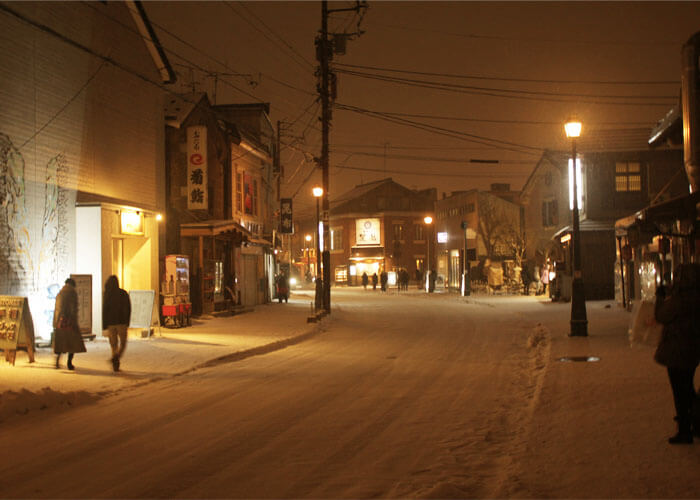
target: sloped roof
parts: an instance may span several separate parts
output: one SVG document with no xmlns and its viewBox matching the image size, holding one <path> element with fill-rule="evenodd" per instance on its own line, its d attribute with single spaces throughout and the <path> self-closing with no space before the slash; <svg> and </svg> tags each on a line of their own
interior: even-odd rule
<svg viewBox="0 0 700 500">
<path fill-rule="evenodd" d="M 612 129 L 596 129 L 585 131 L 577 141 L 577 148 L 580 153 L 603 152 L 644 151 L 649 149 L 649 144 L 648 142 L 651 131 L 651 127 L 642 127 L 638 128 Z"/>
<path fill-rule="evenodd" d="M 204 99 L 208 99 L 207 94 L 203 92 L 193 94 L 189 94 L 177 96 L 171 95 L 168 99 L 165 106 L 165 119 L 166 125 L 179 128 L 198 104 Z"/>
<path fill-rule="evenodd" d="M 536 176 L 537 171 L 546 163 L 563 171 L 563 169 L 567 167 L 568 154 L 556 151 L 545 150 L 540 158 L 535 165 L 531 173 L 521 189 L 520 194 L 521 199 L 528 193 Z"/>
<path fill-rule="evenodd" d="M 388 178 L 359 185 L 358 185 L 331 201 L 331 205 L 336 206 L 341 204 L 347 201 L 355 199 L 373 190 L 382 184 L 389 182 L 393 182 L 392 178 Z"/>
</svg>

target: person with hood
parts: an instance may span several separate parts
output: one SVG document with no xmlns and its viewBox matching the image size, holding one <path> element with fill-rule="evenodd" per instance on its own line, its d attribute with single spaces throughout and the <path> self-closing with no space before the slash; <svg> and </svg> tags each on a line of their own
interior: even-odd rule
<svg viewBox="0 0 700 500">
<path fill-rule="evenodd" d="M 128 326 L 130 322 L 131 307 L 130 300 L 128 293 L 119 287 L 118 278 L 114 275 L 110 275 L 105 283 L 103 302 L 103 330 L 106 330 L 109 338 L 112 354 L 111 361 L 113 369 L 117 373 L 120 369 L 120 360 L 126 347 Z"/>
<path fill-rule="evenodd" d="M 694 375 L 700 360 L 700 293 L 698 288 L 700 284 L 700 264 L 682 264 L 674 271 L 672 288 L 669 296 L 663 285 L 656 290 L 655 318 L 663 327 L 660 341 L 654 356 L 655 361 L 667 367 L 676 413 L 678 433 L 668 439 L 670 444 L 691 444 L 693 440 L 693 430 L 697 433 L 700 429 L 693 429 L 693 403 L 696 397 L 694 385 Z"/>
<path fill-rule="evenodd" d="M 75 353 L 87 352 L 78 325 L 78 295 L 76 289 L 76 283 L 72 278 L 68 278 L 56 298 L 53 322 L 54 333 L 52 342 L 54 351 L 56 355 L 55 368 L 60 368 L 60 358 L 62 353 L 68 353 L 67 367 L 69 371 L 76 369 L 72 362 Z"/>
<path fill-rule="evenodd" d="M 367 289 L 367 287 L 369 280 L 368 276 L 366 272 L 363 272 L 361 279 L 362 284 L 365 290 Z"/>
</svg>

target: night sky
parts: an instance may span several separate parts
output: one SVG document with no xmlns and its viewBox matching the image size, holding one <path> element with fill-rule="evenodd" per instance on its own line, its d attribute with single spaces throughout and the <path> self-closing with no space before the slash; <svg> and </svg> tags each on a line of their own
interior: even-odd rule
<svg viewBox="0 0 700 500">
<path fill-rule="evenodd" d="M 603 2 L 599 3 L 517 2 L 370 2 L 359 27 L 365 33 L 347 43 L 347 55 L 336 55 L 333 64 L 338 80 L 338 93 L 331 126 L 330 200 L 359 183 L 390 177 L 410 188 L 436 187 L 439 193 L 473 188 L 486 189 L 493 182 L 509 183 L 519 191 L 544 148 L 568 150 L 562 123 L 575 113 L 584 123 L 584 134 L 607 129 L 650 129 L 678 99 L 680 84 L 680 52 L 682 44 L 700 28 L 700 2 Z M 286 121 L 282 138 L 285 173 L 282 196 L 294 196 L 296 216 L 312 210 L 311 186 L 321 183 L 320 169 L 314 169 L 313 156 L 320 156 L 320 107 L 316 92 L 314 40 L 321 24 L 321 2 L 145 2 L 146 9 L 179 79 L 174 91 L 206 90 L 214 101 L 214 73 L 218 73 L 215 103 L 270 102 L 272 122 Z M 330 32 L 356 32 L 359 18 L 352 13 L 332 13 L 329 25 Z M 353 7 L 353 2 L 330 2 L 329 9 Z"/>
</svg>

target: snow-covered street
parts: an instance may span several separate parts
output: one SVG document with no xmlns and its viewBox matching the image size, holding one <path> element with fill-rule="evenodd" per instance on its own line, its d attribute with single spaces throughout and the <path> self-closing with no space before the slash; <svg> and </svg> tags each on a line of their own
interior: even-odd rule
<svg viewBox="0 0 700 500">
<path fill-rule="evenodd" d="M 670 447 L 665 440 L 673 431 L 672 399 L 664 370 L 652 362 L 650 349 L 630 349 L 626 332 L 631 315 L 609 302 L 588 303 L 589 338 L 568 338 L 569 304 L 555 304 L 536 297 L 460 297 L 451 295 L 333 289 L 333 314 L 316 325 L 305 325 L 309 298 L 296 294 L 288 304 L 273 304 L 239 317 L 218 319 L 216 325 L 243 323 L 258 335 L 269 329 L 269 344 L 291 337 L 290 328 L 302 339 L 244 355 L 227 357 L 223 330 L 198 339 L 209 346 L 202 352 L 188 329 L 164 333 L 165 339 L 134 342 L 125 359 L 126 375 L 113 376 L 103 366 L 74 374 L 45 369 L 47 386 L 57 393 L 68 376 L 78 381 L 69 386 L 85 395 L 73 404 L 3 416 L 0 438 L 7 453 L 0 468 L 1 497 L 99 498 L 214 497 L 318 498 L 421 497 L 444 498 L 507 497 L 698 497 L 700 447 Z M 129 356 L 135 365 L 144 352 L 166 355 L 157 342 L 170 347 L 171 370 L 153 359 L 153 376 L 148 375 L 148 360 L 140 360 L 139 376 L 128 377 Z M 586 363 L 558 362 L 559 357 L 594 355 L 601 361 Z M 2 365 L 2 375 L 27 370 L 21 353 L 15 368 Z M 0 386 L 7 401 L 8 380 Z M 276 334 L 284 326 L 287 335 Z"/>
</svg>

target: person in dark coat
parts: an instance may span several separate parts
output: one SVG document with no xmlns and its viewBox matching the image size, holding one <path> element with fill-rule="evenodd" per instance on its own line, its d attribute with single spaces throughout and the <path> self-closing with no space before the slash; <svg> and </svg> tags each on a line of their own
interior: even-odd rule
<svg viewBox="0 0 700 500">
<path fill-rule="evenodd" d="M 372 280 L 373 290 L 377 290 L 376 289 L 378 282 L 378 277 L 376 273 L 375 272 L 372 276 Z"/>
<path fill-rule="evenodd" d="M 362 280 L 362 284 L 365 290 L 366 290 L 369 280 L 368 276 L 366 272 L 363 272 L 361 279 Z"/>
<path fill-rule="evenodd" d="M 119 371 L 120 367 L 120 360 L 126 347 L 127 339 L 128 326 L 130 322 L 131 306 L 129 296 L 127 292 L 119 287 L 118 279 L 115 275 L 111 275 L 105 283 L 103 302 L 103 330 L 106 330 L 110 343 L 112 355 L 111 362 L 115 372 Z"/>
<path fill-rule="evenodd" d="M 662 335 L 654 357 L 655 361 L 667 367 L 668 374 L 674 400 L 678 430 L 677 434 L 668 439 L 670 444 L 689 444 L 693 442 L 692 409 L 695 398 L 694 377 L 696 369 L 700 361 L 700 294 L 698 288 L 700 284 L 700 264 L 681 264 L 674 272 L 672 289 L 668 297 L 665 287 L 661 286 L 656 291 L 655 319 L 663 325 Z"/>
<path fill-rule="evenodd" d="M 67 369 L 74 370 L 73 362 L 74 353 L 87 352 L 79 329 L 78 320 L 78 297 L 76 289 L 76 283 L 72 278 L 68 278 L 56 298 L 53 322 L 54 333 L 52 342 L 54 351 L 56 355 L 55 367 L 59 369 L 61 353 L 68 353 Z"/>
<path fill-rule="evenodd" d="M 523 295 L 529 295 L 529 287 L 532 280 L 530 273 L 529 267 L 527 263 L 524 263 L 521 272 L 521 279 L 523 283 L 524 288 Z"/>
<path fill-rule="evenodd" d="M 386 271 L 382 271 L 380 277 L 381 289 L 383 292 L 387 292 L 388 275 Z"/>
</svg>

